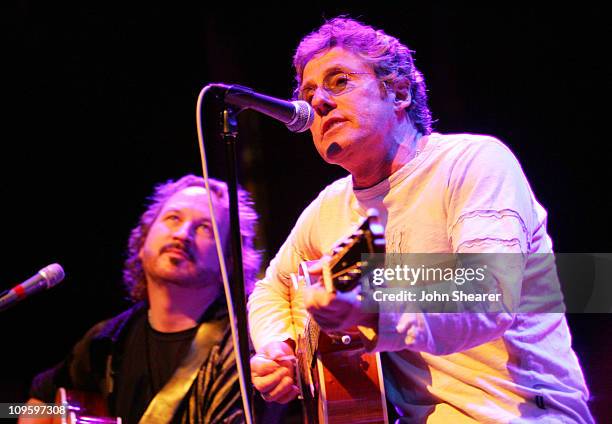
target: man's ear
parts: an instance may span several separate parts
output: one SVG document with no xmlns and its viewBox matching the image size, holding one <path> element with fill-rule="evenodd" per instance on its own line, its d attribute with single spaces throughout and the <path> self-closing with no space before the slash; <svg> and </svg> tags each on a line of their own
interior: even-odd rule
<svg viewBox="0 0 612 424">
<path fill-rule="evenodd" d="M 407 109 L 410 105 L 412 100 L 410 90 L 410 85 L 409 81 L 406 80 L 402 81 L 398 81 L 394 83 L 393 90 L 395 97 L 394 102 L 396 111 L 403 111 Z"/>
</svg>

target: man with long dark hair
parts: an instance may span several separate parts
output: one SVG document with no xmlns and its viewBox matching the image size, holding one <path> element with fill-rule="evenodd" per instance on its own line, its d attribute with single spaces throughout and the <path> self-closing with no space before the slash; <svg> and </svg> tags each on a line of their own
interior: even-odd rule
<svg viewBox="0 0 612 424">
<path fill-rule="evenodd" d="M 34 378 L 28 403 L 53 402 L 57 388 L 101 393 L 107 404 L 110 414 L 121 417 L 125 423 L 150 422 L 215 423 L 242 423 L 244 418 L 227 312 L 204 180 L 189 174 L 175 182 L 171 181 L 157 186 L 148 207 L 131 233 L 124 271 L 124 281 L 135 305 L 118 316 L 95 325 L 75 347 L 66 360 Z M 253 245 L 257 217 L 245 192 L 240 190 L 239 199 L 245 280 L 248 284 L 253 282 L 260 262 L 260 255 Z M 227 184 L 211 179 L 209 185 L 226 260 L 230 260 Z"/>
</svg>

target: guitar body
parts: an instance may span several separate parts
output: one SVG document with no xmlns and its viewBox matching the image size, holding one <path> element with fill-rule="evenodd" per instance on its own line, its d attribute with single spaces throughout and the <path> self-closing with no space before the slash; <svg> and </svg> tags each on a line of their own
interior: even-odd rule
<svg viewBox="0 0 612 424">
<path fill-rule="evenodd" d="M 56 416 L 53 421 L 53 424 L 67 424 L 88 423 L 111 424 L 122 424 L 121 418 L 117 417 L 111 417 L 108 411 L 106 400 L 98 393 L 74 390 L 70 390 L 63 388 L 59 388 L 56 394 L 56 404 L 66 406 L 66 413 L 61 416 Z"/>
<path fill-rule="evenodd" d="M 340 333 L 325 333 L 318 326 L 315 321 L 309 318 L 306 323 L 304 333 L 298 337 L 296 349 L 297 363 L 297 378 L 303 406 L 303 416 L 305 424 L 388 424 L 388 419 L 381 363 L 379 353 L 366 353 L 356 328 Z M 357 231 L 334 248 L 329 260 L 323 264 L 323 284 L 330 291 L 351 291 L 359 284 L 362 271 L 367 265 L 361 258 L 361 253 L 384 253 L 384 238 L 382 228 L 377 223 L 377 213 L 372 213 L 362 222 Z M 308 268 L 309 263 L 305 262 L 300 265 L 298 276 L 292 275 L 295 287 L 299 287 L 298 280 L 303 279 L 307 285 L 311 284 Z"/>
<path fill-rule="evenodd" d="M 304 396 L 305 423 L 322 424 L 375 424 L 388 423 L 387 419 L 386 402 L 379 354 L 366 352 L 356 344 L 351 341 L 347 346 L 338 341 L 336 337 L 331 338 L 326 333 L 320 333 L 319 340 L 319 347 L 311 367 L 308 371 L 311 375 L 314 391 L 307 390 L 309 396 Z"/>
</svg>

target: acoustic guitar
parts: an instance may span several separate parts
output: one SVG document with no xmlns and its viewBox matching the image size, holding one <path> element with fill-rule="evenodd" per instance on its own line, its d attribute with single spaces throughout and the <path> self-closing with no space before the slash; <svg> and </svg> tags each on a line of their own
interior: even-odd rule
<svg viewBox="0 0 612 424">
<path fill-rule="evenodd" d="M 59 388 L 56 393 L 56 404 L 65 406 L 65 413 L 57 416 L 53 419 L 53 424 L 122 424 L 121 418 L 117 417 L 111 417 L 108 411 L 106 400 L 98 393 L 70 390 L 63 388 Z"/>
<path fill-rule="evenodd" d="M 366 353 L 356 330 L 339 333 L 327 333 L 321 330 L 314 320 L 309 318 L 306 323 L 304 333 L 298 337 L 296 348 L 297 366 L 297 383 L 301 391 L 300 398 L 302 402 L 304 422 L 310 424 L 361 424 L 388 423 L 384 385 L 379 353 Z M 355 232 L 333 248 L 328 260 L 324 262 L 322 272 L 323 283 L 327 290 L 346 292 L 354 289 L 361 281 L 362 275 L 368 264 L 362 258 L 363 253 L 385 253 L 385 244 L 383 228 L 378 221 L 378 213 L 374 210 L 370 210 Z M 298 279 L 304 279 L 306 284 L 310 285 L 309 262 L 300 264 L 298 275 L 292 275 L 294 286 L 298 285 Z"/>
</svg>

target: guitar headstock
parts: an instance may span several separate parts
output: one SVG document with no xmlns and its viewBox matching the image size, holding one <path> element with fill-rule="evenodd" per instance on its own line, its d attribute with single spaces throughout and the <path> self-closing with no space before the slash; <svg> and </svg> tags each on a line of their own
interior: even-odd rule
<svg viewBox="0 0 612 424">
<path fill-rule="evenodd" d="M 366 216 L 362 221 L 356 231 L 336 245 L 332 250 L 329 258 L 323 265 L 323 282 L 328 291 L 337 291 L 346 292 L 351 290 L 359 284 L 363 271 L 369 264 L 361 258 L 363 254 L 372 253 L 385 253 L 385 246 L 384 229 L 380 222 L 378 211 L 375 209 L 369 209 Z"/>
</svg>

